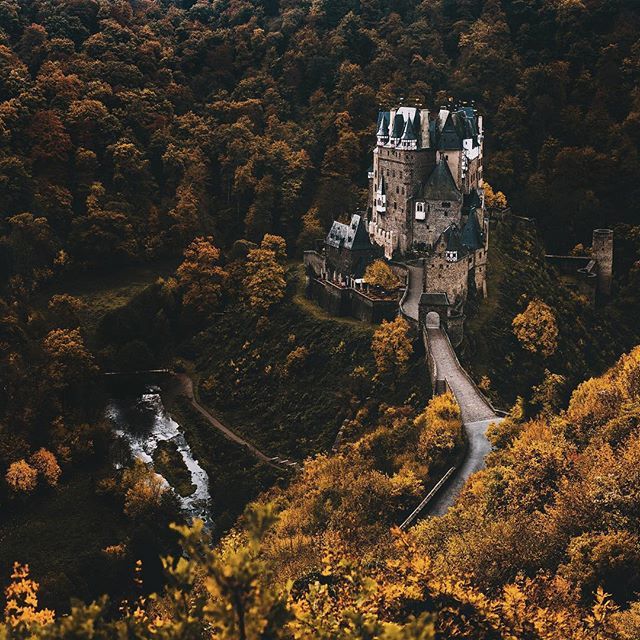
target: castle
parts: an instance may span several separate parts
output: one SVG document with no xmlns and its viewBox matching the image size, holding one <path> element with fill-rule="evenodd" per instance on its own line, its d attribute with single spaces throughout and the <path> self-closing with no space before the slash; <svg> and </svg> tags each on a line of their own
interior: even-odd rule
<svg viewBox="0 0 640 640">
<path fill-rule="evenodd" d="M 353 316 L 375 322 L 398 313 L 398 301 L 402 314 L 422 325 L 434 321 L 446 328 L 455 346 L 462 340 L 465 303 L 470 295 L 486 296 L 486 271 L 489 242 L 489 223 L 485 209 L 483 185 L 483 119 L 473 106 L 451 104 L 433 112 L 421 107 L 400 106 L 378 114 L 373 161 L 369 174 L 368 211 L 355 214 L 349 223 L 334 222 L 325 240 L 322 252 L 305 252 L 308 281 L 307 293 L 333 314 Z M 402 299 L 385 303 L 372 295 L 363 278 L 367 264 L 382 256 L 406 283 Z M 611 274 L 612 240 L 601 231 L 594 235 L 594 248 L 604 243 L 606 247 L 590 265 L 579 263 L 590 286 L 596 282 L 605 291 L 605 273 Z M 578 263 L 572 260 L 572 270 Z"/>
<path fill-rule="evenodd" d="M 362 277 L 367 264 L 381 255 L 394 263 L 413 266 L 414 280 L 411 287 L 426 295 L 422 306 L 432 305 L 445 322 L 462 316 L 462 309 L 471 289 L 486 293 L 486 257 L 489 236 L 482 185 L 483 135 L 482 118 L 472 106 L 441 107 L 434 115 L 424 108 L 402 106 L 379 113 L 372 167 L 369 172 L 369 194 L 368 211 L 354 215 L 349 225 L 335 221 L 325 241 L 323 259 L 305 256 L 309 274 L 318 278 L 362 293 Z M 418 320 L 417 303 L 412 315 Z"/>
</svg>

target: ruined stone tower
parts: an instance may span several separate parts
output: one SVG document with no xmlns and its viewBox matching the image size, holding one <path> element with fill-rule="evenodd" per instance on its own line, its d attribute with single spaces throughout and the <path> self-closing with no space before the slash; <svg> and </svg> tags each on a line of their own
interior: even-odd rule
<svg viewBox="0 0 640 640">
<path fill-rule="evenodd" d="M 597 289 L 598 293 L 604 296 L 609 296 L 611 293 L 613 266 L 613 231 L 609 229 L 597 229 L 593 231 L 592 242 L 592 257 L 597 261 L 597 276 L 598 282 Z"/>
</svg>

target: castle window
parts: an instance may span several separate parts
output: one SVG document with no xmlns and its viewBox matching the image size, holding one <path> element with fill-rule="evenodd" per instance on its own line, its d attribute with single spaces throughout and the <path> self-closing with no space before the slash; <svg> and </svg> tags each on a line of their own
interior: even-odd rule
<svg viewBox="0 0 640 640">
<path fill-rule="evenodd" d="M 441 205 L 442 208 L 450 208 L 451 204 L 450 202 L 442 202 Z"/>
<path fill-rule="evenodd" d="M 415 215 L 415 219 L 418 220 L 425 220 L 425 208 L 424 202 L 417 202 L 416 204 Z"/>
<path fill-rule="evenodd" d="M 400 191 L 399 190 L 399 186 L 396 186 L 396 192 L 398 195 Z"/>
<path fill-rule="evenodd" d="M 402 194 L 405 195 L 405 189 L 403 185 L 402 190 Z"/>
</svg>

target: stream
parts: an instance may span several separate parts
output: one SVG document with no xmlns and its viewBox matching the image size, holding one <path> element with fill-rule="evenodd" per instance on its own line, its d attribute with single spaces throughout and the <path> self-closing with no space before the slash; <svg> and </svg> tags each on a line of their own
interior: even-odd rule
<svg viewBox="0 0 640 640">
<path fill-rule="evenodd" d="M 171 486 L 167 479 L 162 476 L 166 484 L 174 493 L 185 515 L 189 518 L 201 518 L 209 529 L 212 525 L 210 514 L 211 500 L 208 475 L 196 459 L 178 424 L 168 415 L 163 404 L 160 387 L 148 386 L 140 394 L 108 399 L 105 411 L 106 418 L 113 424 L 114 433 L 126 443 L 132 456 L 153 467 L 153 455 L 160 442 L 173 442 L 191 476 L 191 482 L 195 489 L 189 496 L 182 496 Z"/>
</svg>

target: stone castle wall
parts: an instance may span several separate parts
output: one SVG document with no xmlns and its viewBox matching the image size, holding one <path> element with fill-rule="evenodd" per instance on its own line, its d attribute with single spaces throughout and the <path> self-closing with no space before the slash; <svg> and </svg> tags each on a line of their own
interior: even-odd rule
<svg viewBox="0 0 640 640">
<path fill-rule="evenodd" d="M 431 246 L 449 226 L 454 223 L 460 226 L 461 218 L 461 203 L 455 201 L 425 200 L 426 220 L 415 220 L 415 200 L 412 200 L 411 205 L 412 211 L 411 220 L 411 224 L 413 231 L 413 241 L 416 243 L 424 243 Z"/>
<path fill-rule="evenodd" d="M 451 303 L 461 299 L 466 301 L 468 290 L 468 276 L 471 264 L 469 257 L 465 257 L 455 262 L 450 262 L 446 260 L 443 253 L 438 252 L 426 260 L 425 267 L 426 291 L 446 293 Z"/>
<path fill-rule="evenodd" d="M 374 172 L 371 200 L 373 220 L 377 228 L 396 235 L 399 250 L 403 253 L 410 247 L 412 242 L 410 221 L 412 220 L 411 199 L 414 193 L 424 178 L 435 165 L 435 151 L 430 149 L 406 150 L 378 146 L 374 154 Z M 386 200 L 386 213 L 376 213 L 375 196 L 381 177 L 384 177 Z"/>
<path fill-rule="evenodd" d="M 375 299 L 369 296 L 364 292 L 351 287 L 345 287 L 337 285 L 329 281 L 318 278 L 308 277 L 306 292 L 306 297 L 314 300 L 326 311 L 333 316 L 342 317 L 350 316 L 364 322 L 377 324 L 384 320 L 392 320 L 398 314 L 398 299 L 386 300 Z"/>
</svg>

